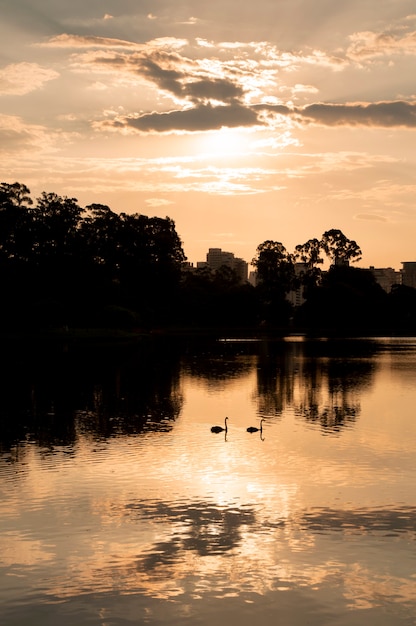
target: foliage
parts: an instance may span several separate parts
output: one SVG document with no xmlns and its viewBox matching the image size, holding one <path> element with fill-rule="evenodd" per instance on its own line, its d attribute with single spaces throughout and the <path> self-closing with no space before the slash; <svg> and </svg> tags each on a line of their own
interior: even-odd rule
<svg viewBox="0 0 416 626">
<path fill-rule="evenodd" d="M 257 268 L 258 278 L 258 286 L 260 305 L 260 314 L 263 324 L 270 326 L 279 326 L 287 324 L 292 312 L 286 297 L 290 290 L 296 288 L 297 284 L 293 257 L 280 242 L 268 240 L 258 246 L 256 256 L 252 261 L 253 266 Z"/>
<path fill-rule="evenodd" d="M 322 249 L 331 260 L 334 265 L 347 264 L 350 262 L 358 262 L 361 258 L 361 250 L 356 242 L 347 238 L 342 232 L 341 230 L 331 229 L 323 234 L 320 244 Z"/>
<path fill-rule="evenodd" d="M 297 322 L 301 325 L 306 325 L 311 329 L 335 332 L 340 335 L 354 333 L 360 330 L 370 333 L 375 330 L 384 330 L 387 320 L 385 314 L 387 302 L 387 295 L 376 281 L 373 275 L 369 270 L 345 266 L 333 265 L 324 276 L 321 285 L 310 292 L 309 297 L 297 313 Z"/>
<path fill-rule="evenodd" d="M 191 272 L 187 271 L 183 274 L 181 293 L 181 309 L 177 311 L 180 323 L 184 326 L 190 328 L 216 328 L 220 327 L 225 328 L 254 328 L 257 324 L 257 312 L 256 289 L 248 283 L 242 284 L 234 271 L 230 267 L 222 266 L 215 272 L 208 267 L 199 268 Z"/>
<path fill-rule="evenodd" d="M 95 204 L 82 208 L 76 199 L 45 192 L 33 203 L 27 186 L 17 183 L 0 183 L 0 288 L 2 296 L 0 318 L 3 328 L 26 329 L 78 327 L 148 329 L 171 326 L 191 328 L 264 329 L 284 332 L 289 328 L 305 329 L 311 332 L 353 333 L 389 330 L 416 332 L 416 289 L 397 285 L 389 295 L 378 285 L 370 271 L 351 267 L 349 263 L 361 259 L 361 250 L 356 242 L 347 238 L 339 229 L 328 230 L 318 239 L 311 239 L 296 246 L 292 255 L 281 242 L 269 239 L 260 244 L 252 262 L 258 273 L 257 287 L 242 282 L 230 267 L 224 266 L 215 271 L 207 267 L 191 271 L 184 268 L 185 255 L 173 221 L 169 218 L 150 217 L 137 213 L 131 214 L 114 212 L 107 205 Z M 288 298 L 296 290 L 302 293 L 303 304 L 295 308 Z M 325 272 L 321 269 L 324 254 L 330 260 L 330 269 Z"/>
<path fill-rule="evenodd" d="M 185 256 L 172 219 L 114 213 L 108 206 L 94 204 L 84 209 L 79 206 L 76 199 L 43 192 L 34 205 L 25 186 L 18 183 L 11 185 L 3 183 L 0 187 L 0 286 L 6 304 L 2 313 L 3 322 L 22 324 L 25 318 L 27 327 L 34 323 L 49 325 L 93 323 L 98 325 L 123 320 L 123 325 L 138 317 L 145 324 L 154 324 L 165 318 L 170 309 L 171 300 L 179 290 L 181 269 Z"/>
<path fill-rule="evenodd" d="M 323 264 L 323 259 L 321 258 L 322 246 L 322 242 L 315 238 L 309 240 L 303 244 L 296 245 L 295 249 L 294 258 L 296 262 L 303 262 L 309 270 L 319 264 Z"/>
</svg>

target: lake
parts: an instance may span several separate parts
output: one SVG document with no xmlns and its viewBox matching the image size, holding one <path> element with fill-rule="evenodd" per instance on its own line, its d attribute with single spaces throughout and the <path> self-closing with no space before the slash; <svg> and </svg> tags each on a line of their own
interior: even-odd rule
<svg viewBox="0 0 416 626">
<path fill-rule="evenodd" d="M 45 626 L 214 625 L 265 626 L 412 626 L 416 625 L 416 338 L 308 340 L 298 336 L 279 340 L 180 340 L 161 337 L 131 346 L 13 346 L 4 351 L 0 404 L 0 620 L 2 626 L 40 625 Z M 223 426 L 227 415 L 228 432 L 211 433 L 211 425 Z M 247 433 L 247 426 L 261 427 L 260 431 Z"/>
</svg>

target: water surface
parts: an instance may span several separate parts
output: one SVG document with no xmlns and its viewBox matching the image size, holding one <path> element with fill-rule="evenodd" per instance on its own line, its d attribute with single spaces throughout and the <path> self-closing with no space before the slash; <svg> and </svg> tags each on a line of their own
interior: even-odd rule
<svg viewBox="0 0 416 626">
<path fill-rule="evenodd" d="M 415 466 L 416 340 L 303 341 L 293 338 L 283 341 L 166 342 L 119 349 L 13 349 L 7 356 L 10 366 L 1 383 L 0 418 L 0 623 L 9 626 L 30 624 L 96 626 L 146 624 L 220 626 L 230 623 L 291 626 L 414 625 L 416 621 L 416 471 Z M 228 415 L 228 433 L 211 434 L 211 425 L 223 425 Z M 247 426 L 258 426 L 263 417 L 263 432 L 247 433 Z"/>
</svg>

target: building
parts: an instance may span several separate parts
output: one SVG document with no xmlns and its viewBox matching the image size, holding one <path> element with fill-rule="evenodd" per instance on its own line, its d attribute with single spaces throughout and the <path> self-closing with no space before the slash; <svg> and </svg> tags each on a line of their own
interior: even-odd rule
<svg viewBox="0 0 416 626">
<path fill-rule="evenodd" d="M 375 268 L 374 266 L 370 266 L 369 269 L 373 275 L 377 283 L 388 293 L 390 292 L 392 287 L 397 284 L 401 284 L 402 280 L 402 272 L 397 271 L 390 267 L 386 268 Z"/>
<path fill-rule="evenodd" d="M 248 281 L 248 263 L 242 259 L 234 256 L 234 254 L 230 252 L 224 251 L 220 248 L 210 248 L 206 256 L 206 262 L 197 262 L 197 268 L 204 267 L 208 267 L 213 270 L 216 271 L 223 266 L 231 268 L 236 274 L 242 283 Z"/>
<path fill-rule="evenodd" d="M 218 270 L 221 266 L 225 266 L 233 268 L 234 262 L 234 253 L 222 251 L 220 248 L 210 248 L 207 254 L 207 264 L 210 268 L 214 270 Z"/>
<path fill-rule="evenodd" d="M 303 296 L 304 287 L 301 281 L 296 289 L 291 291 L 287 294 L 286 298 L 294 307 L 298 307 L 302 305 L 305 301 L 304 294 Z M 300 278 L 306 271 L 307 267 L 306 263 L 298 262 L 294 264 L 295 277 Z"/>
<path fill-rule="evenodd" d="M 401 272 L 401 283 L 406 286 L 416 288 L 416 262 L 402 262 L 403 266 Z"/>
<path fill-rule="evenodd" d="M 258 279 L 257 281 L 258 276 L 257 271 L 253 270 L 254 271 L 250 271 L 248 279 L 248 281 L 252 286 L 256 287 L 257 285 Z"/>
</svg>

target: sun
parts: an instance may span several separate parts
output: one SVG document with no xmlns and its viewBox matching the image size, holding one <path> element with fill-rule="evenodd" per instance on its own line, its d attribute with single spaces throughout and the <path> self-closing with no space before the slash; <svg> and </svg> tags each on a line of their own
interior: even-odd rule
<svg viewBox="0 0 416 626">
<path fill-rule="evenodd" d="M 228 129 L 223 129 L 208 132 L 198 139 L 198 150 L 201 155 L 220 157 L 234 157 L 246 155 L 249 149 L 249 142 L 247 134 L 240 130 Z"/>
</svg>

